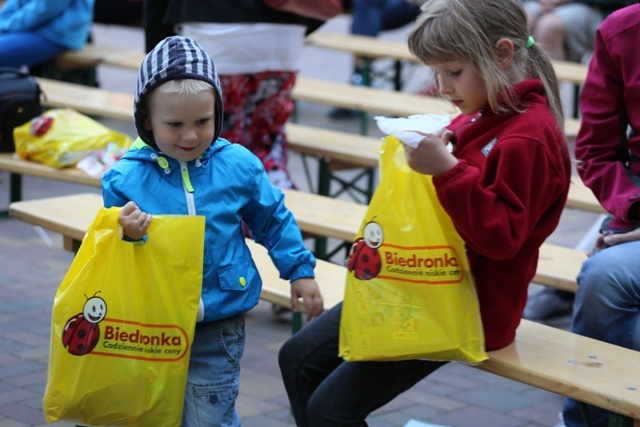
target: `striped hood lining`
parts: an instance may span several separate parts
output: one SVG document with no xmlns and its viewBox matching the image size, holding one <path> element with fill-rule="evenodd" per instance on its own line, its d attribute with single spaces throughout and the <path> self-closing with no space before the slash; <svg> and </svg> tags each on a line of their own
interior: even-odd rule
<svg viewBox="0 0 640 427">
<path fill-rule="evenodd" d="M 222 96 L 219 79 L 212 59 L 194 40 L 185 37 L 173 36 L 165 39 L 159 43 L 148 53 L 140 66 L 134 100 L 134 123 L 139 136 L 147 144 L 157 148 L 152 132 L 145 130 L 143 124 L 143 112 L 147 97 L 156 87 L 168 81 L 187 78 L 203 80 L 211 84 L 216 92 L 215 120 L 216 130 L 213 140 L 217 139 L 221 131 L 223 112 Z"/>
</svg>

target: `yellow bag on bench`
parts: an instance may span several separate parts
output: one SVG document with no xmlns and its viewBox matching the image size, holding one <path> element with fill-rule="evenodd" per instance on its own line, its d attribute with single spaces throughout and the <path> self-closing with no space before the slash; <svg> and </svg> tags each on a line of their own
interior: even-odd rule
<svg viewBox="0 0 640 427">
<path fill-rule="evenodd" d="M 14 129 L 14 140 L 17 154 L 26 159 L 58 168 L 73 166 L 89 155 L 106 149 L 109 144 L 125 151 L 132 145 L 133 141 L 128 135 L 115 131 L 88 117 L 72 109 L 63 108 L 61 109 L 51 109 L 28 122 Z"/>
<path fill-rule="evenodd" d="M 476 364 L 488 358 L 484 348 L 484 337 L 475 285 L 465 253 L 465 245 L 437 198 L 431 177 L 412 171 L 407 164 L 403 147 L 394 136 L 383 138 L 381 161 L 381 180 L 372 199 L 349 256 L 346 286 L 340 328 L 339 353 L 346 361 L 423 359 L 434 360 L 459 361 Z"/>
<path fill-rule="evenodd" d="M 187 372 L 201 289 L 204 239 L 204 218 L 199 216 L 154 216 L 145 244 L 136 244 L 122 240 L 117 220 L 120 208 L 101 208 L 56 294 L 53 309 L 48 379 L 43 400 L 45 417 L 48 423 L 67 420 L 89 425 L 163 426 L 174 427 L 181 423 Z"/>
</svg>

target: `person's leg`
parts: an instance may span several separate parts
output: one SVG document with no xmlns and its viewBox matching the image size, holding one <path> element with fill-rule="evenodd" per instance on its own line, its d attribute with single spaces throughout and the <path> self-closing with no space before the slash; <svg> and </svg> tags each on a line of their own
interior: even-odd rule
<svg viewBox="0 0 640 427">
<path fill-rule="evenodd" d="M 382 31 L 392 30 L 400 28 L 414 21 L 420 13 L 420 8 L 410 4 L 405 0 L 386 0 L 383 13 L 384 16 L 383 21 Z"/>
<path fill-rule="evenodd" d="M 640 241 L 637 241 L 613 246 L 597 253 L 585 261 L 578 277 L 578 285 L 572 331 L 581 335 L 640 351 L 640 261 Z M 566 398 L 563 410 L 563 417 L 567 427 L 583 426 L 579 404 L 574 400 Z M 606 426 L 608 412 L 588 405 L 588 411 L 592 426 Z"/>
<path fill-rule="evenodd" d="M 548 53 L 552 59 L 565 60 L 579 62 L 583 56 L 592 50 L 594 45 L 596 30 L 604 18 L 603 13 L 597 8 L 580 3 L 568 3 L 557 7 L 551 12 L 541 16 L 535 26 L 534 37 Z"/>
<path fill-rule="evenodd" d="M 527 21 L 528 33 L 532 35 L 534 34 L 534 30 L 537 20 L 542 14 L 542 10 L 538 0 L 527 0 L 523 2 L 523 6 L 527 17 Z"/>
<path fill-rule="evenodd" d="M 572 313 L 575 294 L 573 292 L 565 291 L 549 287 L 545 288 L 531 295 L 528 299 L 522 317 L 528 320 L 539 321 L 549 321 L 553 319 L 568 318 Z"/>
<path fill-rule="evenodd" d="M 356 35 L 377 36 L 383 27 L 384 17 L 385 0 L 353 0 L 352 11 L 351 33 Z"/>
<path fill-rule="evenodd" d="M 239 416 L 235 409 L 235 403 L 239 390 L 240 363 L 245 345 L 244 316 L 241 315 L 215 322 L 197 324 L 191 352 L 186 389 L 182 426 L 187 427 L 206 427 L 210 426 L 237 427 L 241 426 Z"/>
<path fill-rule="evenodd" d="M 354 0 L 353 3 L 351 33 L 361 35 L 376 36 L 382 31 L 397 29 L 413 21 L 419 13 L 419 8 L 411 5 L 405 0 Z"/>
<path fill-rule="evenodd" d="M 383 362 L 345 362 L 338 356 L 341 303 L 306 325 L 303 329 L 288 340 L 281 349 L 279 355 L 279 364 L 297 427 L 310 426 L 320 427 L 339 426 L 367 426 L 365 418 L 373 411 L 387 403 L 406 390 L 446 363 L 413 360 L 409 361 Z"/>
<path fill-rule="evenodd" d="M 546 13 L 539 17 L 535 26 L 533 36 L 536 41 L 546 52 L 551 59 L 561 60 L 565 59 L 566 54 L 565 49 L 565 36 L 566 30 L 564 22 L 556 14 L 550 13 Z"/>
<path fill-rule="evenodd" d="M 51 59 L 67 50 L 64 46 L 58 45 L 49 41 L 36 33 L 22 32 L 18 33 L 8 33 L 0 34 L 0 66 L 11 67 L 32 66 Z"/>
</svg>

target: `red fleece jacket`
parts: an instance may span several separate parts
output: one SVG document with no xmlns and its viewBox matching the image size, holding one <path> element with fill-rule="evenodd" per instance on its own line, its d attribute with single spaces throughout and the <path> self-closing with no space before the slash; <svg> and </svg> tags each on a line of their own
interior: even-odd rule
<svg viewBox="0 0 640 427">
<path fill-rule="evenodd" d="M 484 329 L 487 350 L 501 348 L 512 342 L 526 302 L 528 286 L 535 274 L 540 246 L 557 226 L 565 204 L 571 177 L 570 157 L 564 134 L 547 105 L 541 80 L 527 80 L 513 87 L 522 101 L 523 113 L 496 114 L 490 111 L 473 116 L 460 115 L 448 126 L 454 133 L 454 154 L 460 162 L 449 171 L 433 179 L 440 202 L 448 213 L 467 246 L 467 253 L 476 282 Z"/>
</svg>

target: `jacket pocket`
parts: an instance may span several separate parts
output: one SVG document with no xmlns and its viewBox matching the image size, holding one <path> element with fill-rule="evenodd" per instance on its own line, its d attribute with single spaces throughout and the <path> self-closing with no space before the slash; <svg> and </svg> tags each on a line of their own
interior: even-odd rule
<svg viewBox="0 0 640 427">
<path fill-rule="evenodd" d="M 254 262 L 250 259 L 248 259 L 220 270 L 218 274 L 221 289 L 225 291 L 236 291 L 245 292 L 253 286 L 258 277 L 258 273 Z"/>
</svg>

